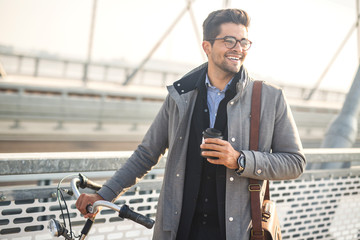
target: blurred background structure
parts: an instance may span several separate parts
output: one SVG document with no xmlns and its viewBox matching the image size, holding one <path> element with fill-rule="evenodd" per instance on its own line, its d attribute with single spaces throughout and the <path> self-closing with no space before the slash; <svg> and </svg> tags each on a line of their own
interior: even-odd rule
<svg viewBox="0 0 360 240">
<path fill-rule="evenodd" d="M 326 0 L 306 1 L 262 0 L 254 1 L 186 0 L 170 1 L 160 0 L 146 1 L 142 0 L 126 1 L 103 0 L 85 1 L 46 1 L 0 0 L 0 28 L 2 32 L 0 39 L 1 100 L 0 104 L 0 152 L 96 151 L 105 150 L 133 150 L 140 141 L 166 94 L 165 85 L 170 84 L 192 68 L 207 60 L 201 49 L 202 34 L 201 23 L 211 11 L 224 7 L 234 7 L 246 9 L 252 18 L 249 37 L 254 43 L 248 55 L 245 65 L 255 78 L 265 80 L 282 86 L 291 103 L 297 124 L 305 147 L 320 147 L 329 123 L 340 111 L 355 76 L 359 63 L 359 33 L 357 1 Z"/>
<path fill-rule="evenodd" d="M 0 213 L 0 238 L 12 239 L 17 234 L 35 239 L 44 235 L 44 223 L 53 213 L 51 202 L 43 209 L 51 215 L 32 217 L 18 218 L 17 214 L 29 211 L 24 204 L 53 201 L 53 189 L 23 186 L 24 182 L 39 184 L 55 182 L 68 172 L 84 170 L 102 181 L 117 168 L 113 165 L 107 170 L 98 167 L 78 168 L 89 161 L 116 159 L 117 154 L 108 151 L 131 151 L 136 148 L 159 109 L 166 95 L 166 86 L 206 60 L 201 48 L 202 34 L 202 22 L 211 11 L 228 7 L 241 8 L 247 11 L 252 19 L 248 37 L 253 43 L 244 65 L 255 78 L 271 82 L 282 87 L 289 101 L 304 146 L 309 157 L 308 171 L 300 180 L 275 182 L 275 199 L 282 208 L 283 236 L 287 239 L 360 239 L 359 210 L 350 223 L 340 217 L 338 209 L 345 211 L 347 205 L 359 209 L 360 183 L 360 137 L 358 130 L 360 83 L 360 49 L 359 0 L 306 0 L 300 1 L 278 0 L 133 0 L 129 1 L 107 0 L 0 0 Z M 60 170 L 37 168 L 44 161 L 68 167 Z M 138 206 L 151 215 L 156 211 L 156 203 L 148 207 Z M 154 199 L 160 188 L 158 184 L 148 199 Z M 77 164 L 67 162 L 72 155 Z M 161 176 L 162 169 L 154 173 Z M 84 155 L 72 152 L 89 152 Z M 81 218 L 73 213 L 79 223 Z M 135 190 L 135 199 L 139 197 Z"/>
</svg>

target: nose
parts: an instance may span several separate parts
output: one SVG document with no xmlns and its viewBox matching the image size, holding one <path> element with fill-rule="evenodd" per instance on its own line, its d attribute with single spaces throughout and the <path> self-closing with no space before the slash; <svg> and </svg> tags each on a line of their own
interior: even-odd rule
<svg viewBox="0 0 360 240">
<path fill-rule="evenodd" d="M 240 51 L 238 52 L 243 52 L 243 50 L 241 46 L 240 41 L 237 41 L 234 47 L 232 48 L 235 50 Z"/>
</svg>

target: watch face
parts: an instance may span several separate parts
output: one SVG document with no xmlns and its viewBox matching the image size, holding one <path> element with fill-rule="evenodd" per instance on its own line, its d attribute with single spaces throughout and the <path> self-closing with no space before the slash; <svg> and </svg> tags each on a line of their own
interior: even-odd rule
<svg viewBox="0 0 360 240">
<path fill-rule="evenodd" d="M 243 154 L 242 153 L 239 157 L 237 163 L 238 161 L 238 167 L 239 167 L 235 172 L 238 174 L 242 173 L 242 172 L 244 169 L 244 162 L 245 158 Z"/>
<path fill-rule="evenodd" d="M 238 159 L 238 163 L 239 167 L 243 167 L 244 163 L 244 157 L 245 156 L 241 155 L 240 156 Z"/>
</svg>

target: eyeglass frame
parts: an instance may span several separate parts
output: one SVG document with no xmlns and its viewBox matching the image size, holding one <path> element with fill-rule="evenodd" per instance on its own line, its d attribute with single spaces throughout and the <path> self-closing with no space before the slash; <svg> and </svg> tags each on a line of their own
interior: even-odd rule
<svg viewBox="0 0 360 240">
<path fill-rule="evenodd" d="M 236 39 L 236 37 L 232 36 L 226 36 L 222 38 L 220 38 L 208 39 L 207 41 L 223 40 L 227 39 L 225 38 L 230 38 L 235 39 L 235 43 L 233 47 L 230 48 L 226 46 L 225 41 L 224 42 L 225 46 L 229 49 L 231 49 L 235 48 L 238 42 L 239 42 L 239 43 L 241 47 L 244 51 L 248 51 L 250 48 L 252 44 L 252 41 L 248 40 L 250 39 L 245 38 L 239 39 L 241 40 Z M 241 41 L 243 40 L 247 40 L 250 44 L 249 48 L 245 49 L 244 50 L 242 46 L 241 45 Z"/>
</svg>

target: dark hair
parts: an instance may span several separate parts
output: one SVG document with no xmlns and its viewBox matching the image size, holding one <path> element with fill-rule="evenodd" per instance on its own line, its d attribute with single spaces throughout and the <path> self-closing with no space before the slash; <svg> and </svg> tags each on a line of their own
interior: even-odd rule
<svg viewBox="0 0 360 240">
<path fill-rule="evenodd" d="M 208 16 L 203 23 L 203 39 L 204 41 L 215 38 L 219 35 L 220 31 L 220 25 L 224 23 L 229 23 L 241 24 L 248 28 L 250 23 L 250 18 L 248 14 L 243 10 L 239 9 L 221 9 L 223 10 L 218 10 L 211 13 Z M 212 43 L 213 45 L 213 41 L 209 41 Z"/>
</svg>

